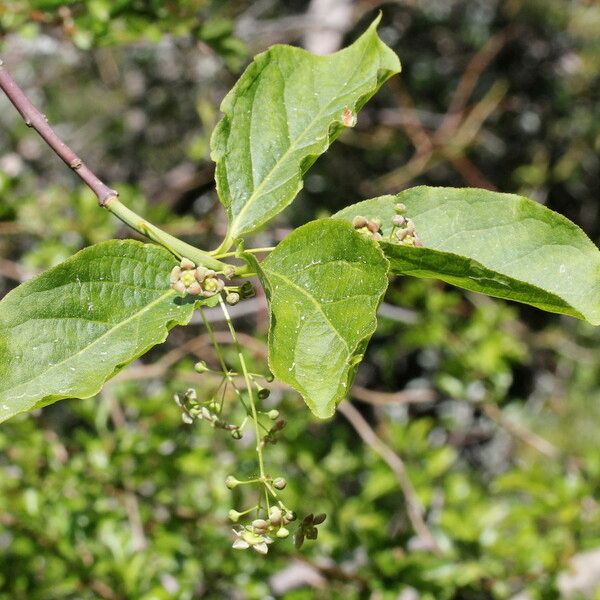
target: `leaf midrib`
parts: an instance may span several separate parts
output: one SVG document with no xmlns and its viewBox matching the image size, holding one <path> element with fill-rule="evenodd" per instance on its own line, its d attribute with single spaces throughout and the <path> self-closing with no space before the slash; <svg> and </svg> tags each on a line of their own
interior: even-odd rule
<svg viewBox="0 0 600 600">
<path fill-rule="evenodd" d="M 169 297 L 173 297 L 177 294 L 171 290 L 168 291 L 146 306 L 141 310 L 120 322 L 97 338 L 87 346 L 74 354 L 71 354 L 60 362 L 56 363 L 41 373 L 38 373 L 34 378 L 19 384 L 16 387 L 10 388 L 14 391 L 31 384 L 40 378 L 46 376 L 57 368 L 62 366 L 84 353 L 88 351 L 105 337 L 113 333 L 126 324 L 138 318 L 155 306 Z M 0 393 L 4 393 L 8 388 L 0 389 Z"/>
<path fill-rule="evenodd" d="M 346 340 L 333 324 L 322 308 L 320 304 L 312 294 L 285 276 L 263 267 L 263 271 L 283 281 L 291 287 L 295 289 L 308 298 L 329 325 L 336 335 L 344 345 L 349 355 L 352 353 Z"/>
<path fill-rule="evenodd" d="M 237 231 L 237 224 L 241 221 L 241 217 L 247 212 L 248 207 L 252 205 L 256 200 L 257 195 L 262 192 L 263 188 L 273 175 L 273 174 L 287 158 L 290 153 L 295 150 L 299 142 L 322 116 L 336 98 L 329 99 L 326 105 L 322 107 L 311 121 L 302 131 L 281 157 L 274 165 L 257 187 L 254 190 L 232 221 L 231 227 L 234 238 Z M 349 79 L 349 82 L 355 76 L 362 62 L 370 44 L 367 44 L 360 58 L 357 62 L 357 66 Z M 252 105 L 252 110 L 254 110 L 254 99 Z"/>
</svg>

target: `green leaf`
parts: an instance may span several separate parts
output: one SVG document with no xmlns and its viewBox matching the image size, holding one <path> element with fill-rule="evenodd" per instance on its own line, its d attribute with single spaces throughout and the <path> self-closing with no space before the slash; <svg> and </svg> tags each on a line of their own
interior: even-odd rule
<svg viewBox="0 0 600 600">
<path fill-rule="evenodd" d="M 274 375 L 300 392 L 315 415 L 322 418 L 331 417 L 337 404 L 346 397 L 368 341 L 376 328 L 376 312 L 387 286 L 388 262 L 374 242 L 358 233 L 349 224 L 329 219 L 313 221 L 294 231 L 260 264 L 250 256 L 246 256 L 255 266 L 270 301 L 271 319 L 269 338 L 269 365 Z"/>
<path fill-rule="evenodd" d="M 105 381 L 127 364 L 166 338 L 169 328 L 189 322 L 192 315 L 194 303 L 177 295 L 169 286 L 169 273 L 176 261 L 169 252 L 159 247 L 129 240 L 105 242 L 83 250 L 60 265 L 11 291 L 0 303 L 0 422 L 20 413 L 66 398 L 87 398 L 97 393 Z"/>
<path fill-rule="evenodd" d="M 224 115 L 214 131 L 211 142 L 212 156 L 216 163 L 216 179 L 219 196 L 228 213 L 230 228 L 221 248 L 228 248 L 235 239 L 255 229 L 269 220 L 290 204 L 301 188 L 303 174 L 343 130 L 342 118 L 346 108 L 355 114 L 388 78 L 401 70 L 398 58 L 376 35 L 379 17 L 353 45 L 330 56 L 316 56 L 299 48 L 278 45 L 258 55 L 223 101 L 221 108 Z"/>
<path fill-rule="evenodd" d="M 381 245 L 395 273 L 443 280 L 454 285 L 493 296 L 526 303 L 547 311 L 570 315 L 587 321 L 594 325 L 600 325 L 600 251 L 581 229 L 564 217 L 527 198 L 477 189 L 415 187 L 394 196 L 385 196 L 364 201 L 340 211 L 335 217 L 350 220 L 356 215 L 381 218 L 384 236 L 390 234 L 395 203 L 402 202 L 407 206 L 406 215 L 414 221 L 418 235 L 424 244 L 423 248 L 406 247 L 386 242 Z"/>
</svg>

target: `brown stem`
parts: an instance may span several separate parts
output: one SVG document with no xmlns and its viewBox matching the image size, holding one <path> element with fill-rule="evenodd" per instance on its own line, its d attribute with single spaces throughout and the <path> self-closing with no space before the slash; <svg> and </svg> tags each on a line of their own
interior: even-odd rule
<svg viewBox="0 0 600 600">
<path fill-rule="evenodd" d="M 46 117 L 35 107 L 5 68 L 0 59 L 0 88 L 6 95 L 21 115 L 28 126 L 33 128 L 52 149 L 80 178 L 95 194 L 101 206 L 106 206 L 110 199 L 118 197 L 118 192 L 110 188 L 95 175 L 83 162 L 72 149 L 63 142 L 49 124 Z"/>
<path fill-rule="evenodd" d="M 442 554 L 439 547 L 424 519 L 424 510 L 416 491 L 409 477 L 405 466 L 401 458 L 382 440 L 377 435 L 360 413 L 350 402 L 344 401 L 338 407 L 338 411 L 344 415 L 365 443 L 369 445 L 388 465 L 393 472 L 404 495 L 406 503 L 407 514 L 414 530 L 425 546 L 435 554 Z"/>
</svg>

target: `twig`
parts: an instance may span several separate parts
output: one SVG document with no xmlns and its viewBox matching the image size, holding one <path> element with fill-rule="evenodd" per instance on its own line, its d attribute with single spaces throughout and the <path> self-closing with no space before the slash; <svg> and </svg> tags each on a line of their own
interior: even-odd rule
<svg viewBox="0 0 600 600">
<path fill-rule="evenodd" d="M 20 114 L 28 126 L 33 128 L 48 145 L 77 175 L 95 194 L 101 207 L 105 208 L 137 232 L 162 245 L 178 257 L 186 257 L 197 263 L 219 271 L 225 269 L 227 265 L 213 258 L 210 254 L 192 246 L 168 234 L 142 218 L 124 205 L 118 199 L 118 192 L 108 186 L 95 175 L 83 162 L 78 156 L 56 133 L 49 124 L 47 118 L 35 107 L 5 68 L 0 59 L 0 88 L 5 94 Z"/>
<path fill-rule="evenodd" d="M 548 441 L 522 425 L 505 416 L 503 412 L 497 405 L 488 402 L 482 405 L 483 411 L 489 418 L 508 431 L 510 434 L 519 439 L 539 452 L 551 458 L 557 458 L 560 454 L 560 450 Z"/>
<path fill-rule="evenodd" d="M 410 404 L 431 402 L 436 400 L 437 395 L 432 389 L 408 389 L 398 392 L 391 393 L 372 390 L 354 384 L 351 390 L 351 396 L 357 400 L 377 406 L 384 406 L 392 404 Z"/>
<path fill-rule="evenodd" d="M 508 28 L 489 38 L 484 46 L 472 56 L 455 90 L 446 115 L 443 122 L 436 132 L 436 138 L 441 139 L 452 135 L 462 120 L 465 107 L 475 88 L 483 72 L 504 46 L 514 33 L 512 29 Z"/>
<path fill-rule="evenodd" d="M 4 258 L 0 258 L 0 276 L 22 283 L 31 277 L 33 274 L 29 272 L 20 265 L 10 260 Z"/>
<path fill-rule="evenodd" d="M 62 141 L 49 124 L 47 119 L 30 101 L 5 68 L 0 59 L 0 88 L 19 112 L 28 127 L 32 127 L 51 148 L 80 178 L 95 194 L 100 205 L 104 206 L 113 198 L 118 197 L 118 192 L 110 188 L 95 175 L 83 162 L 72 149 L 71 149 Z"/>
<path fill-rule="evenodd" d="M 381 440 L 356 408 L 349 402 L 342 402 L 338 407 L 338 411 L 342 413 L 363 440 L 367 444 L 386 462 L 395 475 L 405 498 L 408 516 L 414 530 L 425 546 L 436 554 L 440 555 L 441 551 L 426 523 L 423 516 L 424 510 L 413 485 L 408 475 L 404 464 L 400 457 L 386 444 Z"/>
</svg>

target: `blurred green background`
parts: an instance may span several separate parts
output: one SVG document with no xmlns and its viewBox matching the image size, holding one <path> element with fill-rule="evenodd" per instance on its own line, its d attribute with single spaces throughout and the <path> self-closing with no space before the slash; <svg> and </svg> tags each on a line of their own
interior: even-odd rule
<svg viewBox="0 0 600 600">
<path fill-rule="evenodd" d="M 167 343 L 125 370 L 94 399 L 62 402 L 0 427 L 0 599 L 5 600 L 93 599 L 353 599 L 392 600 L 600 598 L 600 331 L 574 320 L 456 290 L 435 282 L 397 279 L 388 290 L 379 327 L 353 389 L 353 405 L 405 465 L 442 552 L 437 556 L 423 548 L 411 527 L 397 477 L 371 446 L 364 444 L 343 413 L 324 423 L 313 418 L 297 395 L 276 386 L 269 401 L 289 422 L 279 443 L 268 452 L 269 468 L 287 477 L 286 503 L 302 512 L 327 512 L 318 540 L 296 552 L 290 542 L 275 543 L 267 557 L 233 550 L 227 511 L 244 503 L 222 484 L 228 473 L 251 475 L 255 467 L 251 441 L 236 442 L 206 427 L 184 425 L 171 395 L 192 385 L 205 395 L 213 384 L 191 373 L 193 360 L 215 360 L 200 324 L 173 331 Z M 216 246 L 226 223 L 215 194 L 208 142 L 221 99 L 254 54 L 277 42 L 300 45 L 323 54 L 351 42 L 381 8 L 381 35 L 401 57 L 403 69 L 360 114 L 357 127 L 346 133 L 310 170 L 299 198 L 268 231 L 254 235 L 256 246 L 274 244 L 296 226 L 366 197 L 421 184 L 484 187 L 526 195 L 575 220 L 597 244 L 600 240 L 600 5 L 593 0 L 318 0 L 306 1 L 114 0 L 5 0 L 0 3 L 0 57 L 58 131 L 102 177 L 120 190 L 124 201 L 170 231 L 206 248 Z M 131 234 L 96 205 L 94 198 L 23 123 L 5 98 L 0 98 L 0 294 L 90 243 Z M 265 363 L 266 315 L 261 294 L 235 308 L 236 325 L 257 369 Z M 217 330 L 226 328 L 211 312 Z"/>
</svg>

